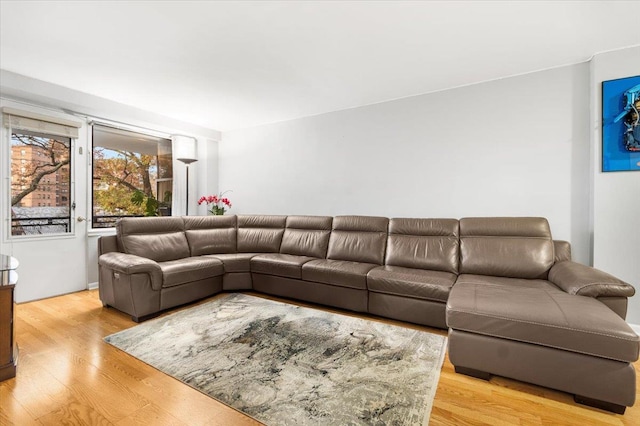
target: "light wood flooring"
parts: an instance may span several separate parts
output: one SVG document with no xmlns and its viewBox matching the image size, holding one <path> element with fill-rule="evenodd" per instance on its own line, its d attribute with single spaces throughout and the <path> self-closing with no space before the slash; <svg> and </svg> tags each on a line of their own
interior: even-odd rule
<svg viewBox="0 0 640 426">
<path fill-rule="evenodd" d="M 0 383 L 0 425 L 251 425 L 258 423 L 103 342 L 103 337 L 135 325 L 129 317 L 113 309 L 102 308 L 96 291 L 85 291 L 49 299 L 16 305 L 16 337 L 20 351 L 17 377 Z M 570 395 L 498 377 L 486 382 L 454 373 L 452 364 L 445 359 L 431 416 L 431 425 L 640 425 L 640 402 L 628 409 L 624 417 L 575 404 Z M 445 332 L 367 316 L 358 316 L 430 331 L 441 334 Z M 640 368 L 640 362 L 635 364 L 636 371 Z"/>
</svg>

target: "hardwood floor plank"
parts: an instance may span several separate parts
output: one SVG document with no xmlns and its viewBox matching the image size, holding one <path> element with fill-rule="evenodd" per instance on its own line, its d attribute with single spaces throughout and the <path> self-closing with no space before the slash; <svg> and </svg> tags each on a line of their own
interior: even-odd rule
<svg viewBox="0 0 640 426">
<path fill-rule="evenodd" d="M 185 423 L 177 419 L 166 411 L 154 404 L 148 404 L 131 415 L 119 421 L 116 425 L 119 426 L 143 426 L 152 425 L 175 426 L 188 426 L 188 423 Z"/>
<path fill-rule="evenodd" d="M 113 424 L 98 412 L 91 407 L 84 403 L 79 401 L 73 401 L 73 402 L 60 406 L 59 409 L 38 419 L 40 424 L 48 426 L 66 425 L 91 426 L 112 426 Z"/>
<path fill-rule="evenodd" d="M 8 390 L 8 393 L 20 403 L 33 419 L 36 419 L 55 410 L 59 407 L 68 403 L 74 398 L 70 390 L 49 373 L 40 369 L 38 363 L 34 362 L 33 358 L 30 354 L 26 354 L 21 352 L 18 365 L 21 375 L 2 383 L 3 389 Z"/>
<path fill-rule="evenodd" d="M 156 373 L 144 381 L 149 386 L 144 390 L 139 390 L 149 399 L 155 401 L 162 401 L 162 408 L 169 413 L 180 420 L 194 426 L 214 424 L 217 418 L 227 425 L 244 424 L 258 424 L 254 421 L 248 422 L 240 419 L 250 419 L 246 416 L 190 387 L 163 373 L 156 370 Z"/>
<path fill-rule="evenodd" d="M 38 421 L 35 421 L 28 411 L 17 401 L 9 390 L 10 386 L 6 385 L 4 381 L 0 385 L 0 425 L 7 426 L 20 426 L 39 425 Z"/>
<path fill-rule="evenodd" d="M 476 425 L 511 426 L 520 424 L 519 418 L 512 416 L 508 417 L 497 415 L 490 410 L 490 407 L 478 407 L 474 405 L 473 407 L 466 406 L 463 402 L 457 403 L 443 402 L 438 405 L 438 410 L 433 410 L 432 415 L 429 423 L 435 425 L 441 424 L 445 425 Z M 434 413 L 438 413 L 441 415 L 434 417 Z"/>
<path fill-rule="evenodd" d="M 135 392 L 135 381 L 124 380 L 120 377 L 113 379 L 106 370 L 95 366 L 78 354 L 77 349 L 61 348 L 62 349 L 47 352 L 47 358 L 40 361 L 39 367 L 48 372 L 67 387 L 73 394 L 76 400 L 86 404 L 113 423 L 132 414 L 150 402 Z M 78 408 L 74 404 L 71 408 Z"/>
<path fill-rule="evenodd" d="M 256 421 L 170 377 L 104 342 L 105 336 L 136 325 L 127 315 L 113 309 L 103 308 L 94 289 L 16 306 L 16 340 L 21 348 L 17 377 L 0 383 L 0 425 L 58 424 L 177 425 L 227 426 L 232 425 L 260 425 Z M 487 382 L 455 373 L 449 358 L 445 357 L 430 419 L 431 425 L 640 425 L 640 406 L 630 407 L 623 416 L 575 404 L 569 394 L 500 377 L 493 377 Z M 328 311 L 446 335 L 445 331 L 327 308 Z M 282 300 L 275 297 L 250 293 L 267 299 Z M 287 301 L 318 309 L 317 305 Z M 640 361 L 633 364 L 638 373 Z M 640 391 L 640 374 L 637 374 L 638 386 Z"/>
</svg>

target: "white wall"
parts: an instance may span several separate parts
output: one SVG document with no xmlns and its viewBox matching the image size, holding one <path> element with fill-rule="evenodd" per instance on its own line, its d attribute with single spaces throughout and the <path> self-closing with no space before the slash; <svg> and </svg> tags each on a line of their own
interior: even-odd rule
<svg viewBox="0 0 640 426">
<path fill-rule="evenodd" d="M 601 119 L 602 115 L 601 104 L 601 85 L 602 81 L 632 76 L 640 74 L 640 47 L 622 50 L 595 55 L 591 63 L 592 117 L 592 128 L 591 139 L 593 154 L 593 232 L 594 266 L 604 270 L 635 286 L 640 292 L 640 171 L 601 173 Z M 640 295 L 630 298 L 627 319 L 629 323 L 640 324 Z"/>
<path fill-rule="evenodd" d="M 588 205 L 589 201 L 589 64 L 580 64 L 552 70 L 306 118 L 224 133 L 219 147 L 220 189 L 233 189 L 234 213 L 295 214 L 357 214 L 396 217 L 543 216 L 549 219 L 554 237 L 572 241 L 575 260 L 589 261 Z"/>
<path fill-rule="evenodd" d="M 199 174 L 198 191 L 194 195 L 194 203 L 202 196 L 218 194 L 220 191 L 218 187 L 218 142 L 213 140 L 198 140 Z M 207 215 L 207 205 L 196 206 L 194 213 L 198 215 Z"/>
</svg>

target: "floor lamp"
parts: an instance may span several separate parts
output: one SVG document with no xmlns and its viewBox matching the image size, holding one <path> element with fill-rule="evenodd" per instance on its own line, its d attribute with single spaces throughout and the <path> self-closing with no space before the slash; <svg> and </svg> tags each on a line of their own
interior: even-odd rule
<svg viewBox="0 0 640 426">
<path fill-rule="evenodd" d="M 172 137 L 176 154 L 177 160 L 185 164 L 186 168 L 186 208 L 185 215 L 188 215 L 189 207 L 189 165 L 192 163 L 197 161 L 196 156 L 196 139 L 191 137 L 177 135 Z"/>
</svg>

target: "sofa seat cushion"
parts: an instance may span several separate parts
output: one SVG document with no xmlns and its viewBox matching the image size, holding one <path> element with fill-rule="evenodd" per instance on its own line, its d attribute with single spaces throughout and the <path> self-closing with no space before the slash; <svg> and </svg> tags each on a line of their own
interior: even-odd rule
<svg viewBox="0 0 640 426">
<path fill-rule="evenodd" d="M 306 281 L 310 281 L 338 286 L 366 290 L 367 288 L 366 278 L 368 272 L 379 265 L 367 263 L 327 259 L 317 259 L 305 263 L 302 267 L 302 279 Z"/>
<path fill-rule="evenodd" d="M 441 302 L 446 303 L 451 289 L 455 281 L 457 276 L 452 273 L 394 266 L 381 266 L 373 269 L 367 274 L 367 282 L 369 291 Z"/>
<path fill-rule="evenodd" d="M 225 271 L 222 262 L 216 259 L 204 257 L 191 257 L 159 263 L 163 276 L 163 288 L 171 287 L 208 278 L 219 276 L 223 275 Z"/>
<path fill-rule="evenodd" d="M 502 280 L 494 284 L 474 282 L 457 282 L 451 291 L 447 306 L 446 316 L 448 328 L 556 348 L 568 351 L 626 362 L 633 362 L 637 360 L 640 340 L 627 323 L 602 303 L 593 298 L 568 294 L 555 287 L 530 287 L 517 285 L 517 280 L 511 285 Z"/>
<path fill-rule="evenodd" d="M 244 272 L 250 272 L 250 262 L 253 257 L 261 253 L 230 253 L 228 254 L 223 254 L 207 255 L 202 257 L 218 259 L 223 263 L 225 272 L 227 273 Z"/>
<path fill-rule="evenodd" d="M 251 272 L 292 278 L 301 279 L 301 267 L 307 262 L 317 259 L 313 257 L 294 255 L 275 253 L 263 254 L 256 256 L 251 259 Z"/>
<path fill-rule="evenodd" d="M 468 274 L 460 274 L 456 281 L 456 285 L 463 283 L 499 285 L 510 286 L 521 288 L 539 289 L 553 291 L 559 291 L 559 288 L 548 280 L 538 279 L 531 279 L 511 278 L 491 276 Z"/>
</svg>

